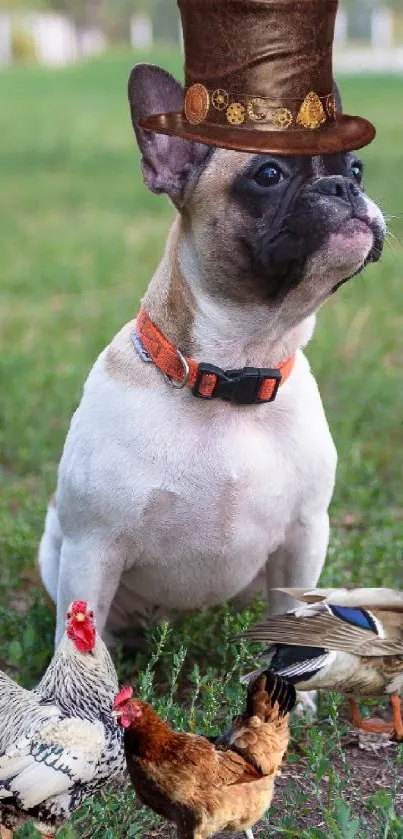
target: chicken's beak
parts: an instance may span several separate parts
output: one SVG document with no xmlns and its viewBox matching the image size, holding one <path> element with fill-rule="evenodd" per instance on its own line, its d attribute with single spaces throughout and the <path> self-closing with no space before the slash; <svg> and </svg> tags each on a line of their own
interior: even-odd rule
<svg viewBox="0 0 403 839">
<path fill-rule="evenodd" d="M 114 709 L 116 710 L 112 710 L 111 714 L 115 719 L 119 719 L 122 715 L 123 711 L 120 709 Z"/>
</svg>

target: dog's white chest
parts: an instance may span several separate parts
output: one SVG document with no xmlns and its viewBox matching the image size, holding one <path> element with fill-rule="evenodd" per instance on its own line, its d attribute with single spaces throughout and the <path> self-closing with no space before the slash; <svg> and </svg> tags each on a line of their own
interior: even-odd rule
<svg viewBox="0 0 403 839">
<path fill-rule="evenodd" d="M 179 607 L 191 597 L 195 606 L 220 602 L 236 593 L 250 582 L 265 562 L 268 556 L 283 540 L 293 503 L 287 488 L 287 467 L 274 454 L 263 431 L 240 422 L 229 427 L 222 423 L 213 432 L 205 428 L 182 429 L 171 448 L 166 443 L 161 452 L 159 478 L 157 482 L 152 470 L 142 476 L 142 495 L 136 528 L 142 545 L 141 555 L 136 557 L 134 575 L 137 591 L 145 596 L 152 587 L 166 605 Z M 286 514 L 283 507 L 285 493 L 288 500 Z"/>
<path fill-rule="evenodd" d="M 125 555 L 124 586 L 145 599 L 168 608 L 191 608 L 223 602 L 248 586 L 283 540 L 310 494 L 318 471 L 318 480 L 324 478 L 325 491 L 331 493 L 334 474 L 334 451 L 314 382 L 308 385 L 317 403 L 304 409 L 300 416 L 287 410 L 295 395 L 282 399 L 282 408 L 271 406 L 236 407 L 223 402 L 205 403 L 191 396 L 167 390 L 165 386 L 129 388 L 105 375 L 101 358 L 92 372 L 68 436 L 60 470 L 59 496 L 64 528 L 91 531 L 93 521 L 103 521 L 107 540 L 116 540 Z"/>
</svg>

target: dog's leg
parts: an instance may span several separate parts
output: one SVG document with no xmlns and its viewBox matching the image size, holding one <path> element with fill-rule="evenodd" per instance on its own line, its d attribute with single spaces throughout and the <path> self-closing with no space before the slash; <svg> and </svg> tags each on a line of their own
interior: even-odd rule
<svg viewBox="0 0 403 839">
<path fill-rule="evenodd" d="M 294 524 L 283 545 L 273 554 L 269 558 L 266 568 L 268 607 L 268 613 L 277 614 L 290 610 L 298 604 L 286 594 L 271 590 L 276 588 L 299 587 L 314 588 L 317 583 L 325 561 L 329 538 L 329 521 L 327 512 L 305 520 L 300 520 Z"/>
<path fill-rule="evenodd" d="M 58 516 L 54 497 L 52 497 L 49 502 L 45 523 L 45 527 L 39 547 L 38 558 L 38 564 L 41 577 L 44 586 L 51 599 L 56 603 L 57 597 L 60 558 L 63 536 Z"/>
<path fill-rule="evenodd" d="M 267 573 L 266 568 L 264 565 L 257 575 L 247 588 L 246 588 L 232 600 L 235 607 L 240 610 L 246 609 L 249 603 L 257 598 L 267 601 Z"/>
<path fill-rule="evenodd" d="M 297 605 L 296 601 L 287 595 L 271 589 L 279 587 L 299 587 L 314 588 L 318 582 L 326 557 L 329 538 L 329 520 L 327 512 L 307 520 L 300 520 L 294 524 L 283 546 L 270 556 L 266 567 L 268 604 L 268 613 L 277 614 L 290 610 Z M 299 694 L 300 702 L 295 711 L 299 715 L 305 712 L 314 714 L 316 710 L 315 691 L 306 691 Z"/>
<path fill-rule="evenodd" d="M 98 534 L 92 534 L 91 540 L 85 539 L 75 541 L 64 539 L 61 554 L 57 601 L 56 646 L 64 633 L 67 608 L 73 600 L 86 600 L 95 613 L 98 632 L 102 635 L 104 630 L 110 607 L 118 587 L 120 578 L 124 569 L 126 555 L 124 549 L 114 545 L 106 545 Z"/>
</svg>

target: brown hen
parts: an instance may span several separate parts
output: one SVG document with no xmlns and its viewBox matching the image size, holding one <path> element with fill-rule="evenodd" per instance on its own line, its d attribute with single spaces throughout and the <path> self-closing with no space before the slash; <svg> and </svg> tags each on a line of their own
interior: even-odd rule
<svg viewBox="0 0 403 839">
<path fill-rule="evenodd" d="M 234 719 L 230 728 L 223 736 L 211 740 L 195 734 L 174 732 L 147 703 L 133 698 L 133 688 L 123 688 L 115 699 L 114 713 L 125 730 L 124 741 L 127 764 L 132 783 L 140 800 L 161 816 L 177 825 L 178 839 L 206 839 L 221 830 L 244 831 L 248 837 L 253 836 L 251 829 L 269 807 L 272 799 L 275 778 L 279 771 L 290 738 L 288 720 L 289 712 L 295 704 L 295 688 L 267 670 L 249 684 L 245 712 Z"/>
</svg>

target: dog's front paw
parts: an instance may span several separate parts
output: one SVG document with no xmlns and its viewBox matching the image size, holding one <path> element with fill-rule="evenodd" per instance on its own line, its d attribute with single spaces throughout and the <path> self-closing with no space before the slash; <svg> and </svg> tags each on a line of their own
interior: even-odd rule
<svg viewBox="0 0 403 839">
<path fill-rule="evenodd" d="M 298 701 L 294 713 L 300 718 L 308 717 L 309 719 L 313 719 L 316 717 L 317 709 L 316 696 L 318 692 L 313 690 L 311 691 L 297 691 Z"/>
</svg>

